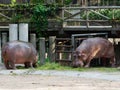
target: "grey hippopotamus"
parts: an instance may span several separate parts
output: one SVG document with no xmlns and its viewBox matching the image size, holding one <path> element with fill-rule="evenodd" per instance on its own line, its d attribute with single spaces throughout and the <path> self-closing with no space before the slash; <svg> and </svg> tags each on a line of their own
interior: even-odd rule
<svg viewBox="0 0 120 90">
<path fill-rule="evenodd" d="M 113 66 L 115 66 L 115 58 L 114 47 L 112 43 L 108 40 L 104 38 L 98 37 L 94 37 L 96 38 L 89 38 L 85 40 L 82 41 L 82 42 L 76 49 L 73 53 L 73 57 L 74 59 L 72 63 L 73 67 L 89 67 L 90 65 L 91 60 L 94 58 L 101 58 L 99 57 L 104 58 L 109 58 L 110 60 L 110 64 Z"/>
<path fill-rule="evenodd" d="M 9 42 L 4 45 L 3 44 L 2 51 L 2 55 L 5 66 L 7 69 L 13 69 L 17 68 L 15 66 L 15 64 L 24 64 L 26 68 L 31 67 L 36 67 L 36 65 L 38 57 L 37 52 L 33 45 L 30 43 L 22 41 L 13 41 Z"/>
</svg>

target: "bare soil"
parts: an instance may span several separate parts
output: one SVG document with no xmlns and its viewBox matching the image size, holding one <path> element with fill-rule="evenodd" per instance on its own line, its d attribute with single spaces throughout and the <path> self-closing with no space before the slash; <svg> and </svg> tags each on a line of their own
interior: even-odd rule
<svg viewBox="0 0 120 90">
<path fill-rule="evenodd" d="M 45 71 L 27 70 L 6 70 L 2 68 L 0 70 L 0 90 L 34 90 L 120 90 L 120 74 L 119 72 L 115 73 L 110 73 L 92 72 L 88 72 L 64 71 Z"/>
<path fill-rule="evenodd" d="M 96 79 L 91 79 L 76 77 L 57 76 L 49 76 L 33 75 L 0 75 L 0 88 L 1 90 L 5 89 L 10 90 L 19 90 L 17 89 L 23 90 L 21 89 L 26 90 L 31 90 L 29 89 L 34 90 L 120 90 L 120 82 L 116 81 L 112 81 Z"/>
<path fill-rule="evenodd" d="M 51 76 L 35 75 L 0 75 L 0 90 L 19 90 L 17 89 L 24 90 L 120 90 L 120 82 L 116 81 L 103 80 L 97 79 L 91 79 L 78 77 L 60 76 Z"/>
</svg>

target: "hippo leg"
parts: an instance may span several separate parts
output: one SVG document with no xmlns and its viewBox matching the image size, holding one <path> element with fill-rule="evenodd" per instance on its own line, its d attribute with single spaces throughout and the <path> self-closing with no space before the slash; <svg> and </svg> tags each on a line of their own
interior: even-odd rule
<svg viewBox="0 0 120 90">
<path fill-rule="evenodd" d="M 25 62 L 24 65 L 25 63 L 25 68 L 29 68 L 30 67 L 32 68 L 36 65 L 31 62 Z"/>
<path fill-rule="evenodd" d="M 35 63 L 33 63 L 33 67 L 37 67 L 37 64 Z"/>
<path fill-rule="evenodd" d="M 4 65 L 5 63 L 5 67 L 8 69 L 12 69 L 9 67 L 9 61 L 7 60 L 5 60 Z"/>
<path fill-rule="evenodd" d="M 110 59 L 110 63 L 112 67 L 115 67 L 115 57 L 111 57 Z"/>
<path fill-rule="evenodd" d="M 16 69 L 15 64 L 15 62 L 14 61 L 10 61 L 9 63 L 10 69 Z"/>
<path fill-rule="evenodd" d="M 33 68 L 35 68 L 33 66 L 33 62 L 30 62 L 30 67 Z"/>
<path fill-rule="evenodd" d="M 26 62 L 24 63 L 25 67 L 25 68 L 29 68 L 30 66 L 30 62 Z"/>
<path fill-rule="evenodd" d="M 84 67 L 88 68 L 90 65 L 90 61 L 87 61 L 85 66 Z"/>
<path fill-rule="evenodd" d="M 90 58 L 86 60 L 86 65 L 84 67 L 88 68 L 90 66 L 90 62 L 93 58 L 94 57 L 90 57 Z"/>
</svg>

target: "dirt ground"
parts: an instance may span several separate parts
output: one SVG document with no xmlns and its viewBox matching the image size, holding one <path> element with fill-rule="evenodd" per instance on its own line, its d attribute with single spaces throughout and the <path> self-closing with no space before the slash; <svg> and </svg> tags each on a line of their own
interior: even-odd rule
<svg viewBox="0 0 120 90">
<path fill-rule="evenodd" d="M 38 71 L 34 70 L 5 70 L 4 68 L 0 68 L 0 90 L 35 90 L 120 90 L 120 72 L 114 73 L 110 73 L 92 72 L 88 72 L 70 71 L 63 71 L 47 70 L 49 71 L 41 70 Z"/>
<path fill-rule="evenodd" d="M 17 89 L 24 90 L 120 90 L 120 81 L 103 80 L 99 79 L 90 78 L 78 77 L 62 76 L 42 75 L 0 75 L 0 90 L 19 90 Z"/>
</svg>

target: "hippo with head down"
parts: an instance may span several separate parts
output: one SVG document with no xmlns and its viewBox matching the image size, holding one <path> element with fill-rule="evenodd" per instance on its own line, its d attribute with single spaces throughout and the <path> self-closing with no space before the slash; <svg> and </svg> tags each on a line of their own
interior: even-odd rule
<svg viewBox="0 0 120 90">
<path fill-rule="evenodd" d="M 7 69 L 13 69 L 17 68 L 15 66 L 15 64 L 25 64 L 25 66 L 26 68 L 31 67 L 36 67 L 37 59 L 38 59 L 37 52 L 33 45 L 31 43 L 20 41 L 12 41 L 10 42 L 9 42 L 4 45 L 3 44 L 2 51 L 2 55 L 5 66 Z"/>
<path fill-rule="evenodd" d="M 112 43 L 106 39 L 98 37 L 94 38 L 89 38 L 85 40 L 82 41 L 82 42 L 76 49 L 73 53 L 73 55 L 74 59 L 72 63 L 73 67 L 84 67 L 82 66 L 87 67 L 91 66 L 90 65 L 91 60 L 94 58 L 101 58 L 99 57 L 104 58 L 110 58 L 110 63 L 113 67 L 115 64 L 115 59 L 114 48 Z"/>
</svg>

